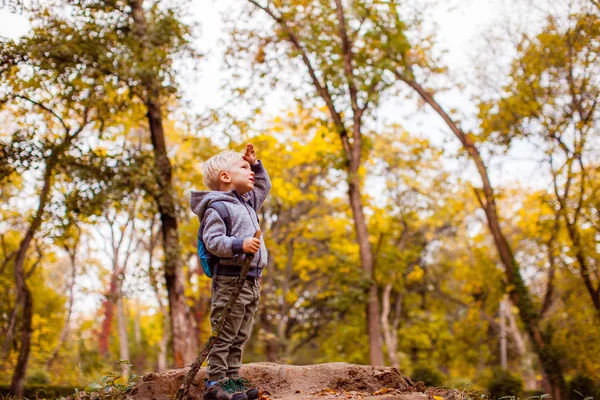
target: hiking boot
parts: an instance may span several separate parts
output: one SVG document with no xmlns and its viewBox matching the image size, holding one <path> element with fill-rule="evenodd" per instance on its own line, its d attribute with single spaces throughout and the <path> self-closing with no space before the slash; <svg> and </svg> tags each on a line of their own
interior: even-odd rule
<svg viewBox="0 0 600 400">
<path fill-rule="evenodd" d="M 203 398 L 205 400 L 248 400 L 247 396 L 244 392 L 240 392 L 236 385 L 228 378 L 224 378 L 209 386 L 207 381 Z"/>
<path fill-rule="evenodd" d="M 245 393 L 248 399 L 249 400 L 256 400 L 259 396 L 259 392 L 258 388 L 253 385 L 248 379 L 240 377 L 236 378 L 230 378 L 231 381 L 235 383 L 239 391 Z"/>
</svg>

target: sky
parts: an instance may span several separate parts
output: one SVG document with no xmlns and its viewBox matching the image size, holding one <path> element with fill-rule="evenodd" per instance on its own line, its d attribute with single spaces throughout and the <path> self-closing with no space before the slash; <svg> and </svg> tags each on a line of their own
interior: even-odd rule
<svg viewBox="0 0 600 400">
<path fill-rule="evenodd" d="M 471 79 L 472 64 L 482 61 L 480 53 L 485 51 L 483 37 L 490 31 L 490 27 L 501 23 L 506 16 L 514 20 L 519 18 L 519 13 L 514 13 L 515 2 L 510 0 L 465 0 L 461 1 L 440 1 L 440 5 L 433 12 L 439 48 L 445 50 L 442 60 L 449 68 L 449 78 L 464 82 Z M 211 107 L 217 107 L 225 102 L 228 94 L 219 89 L 223 81 L 230 73 L 223 65 L 224 42 L 229 34 L 224 30 L 222 14 L 236 5 L 241 0 L 224 0 L 216 1 L 196 0 L 191 4 L 198 5 L 190 8 L 190 20 L 200 22 L 200 34 L 196 45 L 205 56 L 199 67 L 198 74 L 190 79 L 186 78 L 184 89 L 184 97 L 193 103 L 193 109 L 200 112 Z M 381 124 L 399 123 L 410 132 L 424 135 L 434 143 L 455 152 L 459 144 L 438 116 L 427 110 L 417 110 L 416 102 L 408 103 L 402 97 L 382 104 L 381 111 Z M 541 181 L 539 176 L 540 170 L 531 159 L 531 146 L 517 142 L 508 155 L 493 161 L 492 182 L 499 184 L 518 182 L 527 185 Z M 447 109 L 456 108 L 469 115 L 475 112 L 468 94 L 454 91 L 441 95 L 439 100 Z M 275 93 L 266 101 L 264 113 L 268 118 L 286 111 L 291 105 L 290 97 L 283 93 Z M 452 169 L 466 171 L 469 179 L 479 181 L 474 167 L 465 169 L 465 165 L 457 165 Z M 447 6 L 455 2 L 455 7 Z"/>
<path fill-rule="evenodd" d="M 229 34 L 224 30 L 222 14 L 243 0 L 222 0 L 218 1 L 192 0 L 188 20 L 199 23 L 200 33 L 197 38 L 196 47 L 204 56 L 199 64 L 197 73 L 186 72 L 182 86 L 183 97 L 191 103 L 192 111 L 200 113 L 210 108 L 218 107 L 225 102 L 228 96 L 221 88 L 224 81 L 232 72 L 223 67 L 224 42 Z M 467 75 L 482 45 L 481 37 L 500 16 L 508 14 L 507 0 L 492 1 L 488 0 L 462 0 L 452 9 L 444 2 L 436 8 L 433 14 L 440 49 L 444 49 L 443 62 L 448 66 L 451 79 L 463 80 L 469 79 Z M 419 112 L 402 98 L 382 105 L 382 123 L 399 123 L 410 132 L 424 133 L 437 144 L 455 147 L 459 144 L 448 140 L 449 133 L 440 119 L 429 112 Z M 24 16 L 11 13 L 7 10 L 0 10 L 0 36 L 16 38 L 27 33 L 30 25 Z M 440 96 L 440 101 L 448 108 L 462 109 L 472 115 L 473 109 L 465 108 L 466 104 L 472 104 L 464 93 L 454 92 Z M 266 114 L 273 117 L 291 105 L 286 99 L 286 93 L 274 93 L 265 104 Z"/>
</svg>

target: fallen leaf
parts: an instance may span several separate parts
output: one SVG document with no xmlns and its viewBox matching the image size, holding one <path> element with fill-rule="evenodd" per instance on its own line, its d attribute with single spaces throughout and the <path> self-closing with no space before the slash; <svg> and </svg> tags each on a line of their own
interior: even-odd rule
<svg viewBox="0 0 600 400">
<path fill-rule="evenodd" d="M 387 393 L 393 391 L 393 389 L 385 387 L 373 393 L 373 395 L 377 396 L 378 395 L 382 395 Z"/>
</svg>

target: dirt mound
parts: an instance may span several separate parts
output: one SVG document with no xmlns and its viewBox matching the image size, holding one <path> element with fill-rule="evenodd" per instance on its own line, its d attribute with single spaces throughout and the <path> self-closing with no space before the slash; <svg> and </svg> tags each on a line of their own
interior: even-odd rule
<svg viewBox="0 0 600 400">
<path fill-rule="evenodd" d="M 358 398 L 369 399 L 434 400 L 433 394 L 425 393 L 425 386 L 421 383 L 414 383 L 410 378 L 402 376 L 397 369 L 389 367 L 377 367 L 338 363 L 332 363 L 302 366 L 284 365 L 269 363 L 255 363 L 244 365 L 241 370 L 241 375 L 249 379 L 257 385 L 262 392 L 261 396 L 263 400 L 270 399 L 296 400 L 317 398 L 324 399 Z M 139 400 L 145 399 L 166 400 L 172 399 L 189 368 L 144 375 L 142 379 L 131 392 L 129 398 Z M 202 399 L 206 370 L 202 368 L 191 385 L 188 394 L 188 399 Z"/>
</svg>

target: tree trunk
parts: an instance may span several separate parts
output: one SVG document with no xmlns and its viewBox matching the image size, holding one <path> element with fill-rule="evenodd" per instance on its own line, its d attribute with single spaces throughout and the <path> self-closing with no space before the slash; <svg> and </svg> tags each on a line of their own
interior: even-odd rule
<svg viewBox="0 0 600 400">
<path fill-rule="evenodd" d="M 385 365 L 381 340 L 380 316 L 377 283 L 374 278 L 374 261 L 372 249 L 369 240 L 366 221 L 363 208 L 360 191 L 359 180 L 357 173 L 358 167 L 352 168 L 349 172 L 349 188 L 348 192 L 360 251 L 361 264 L 365 273 L 365 279 L 370 282 L 368 293 L 368 298 L 366 310 L 367 318 L 367 330 L 369 339 L 370 359 L 370 365 Z"/>
<path fill-rule="evenodd" d="M 14 273 L 17 296 L 16 305 L 23 308 L 23 320 L 21 331 L 20 349 L 18 359 L 11 382 L 10 393 L 19 399 L 22 398 L 25 378 L 30 351 L 32 331 L 33 301 L 31 294 L 25 280 L 24 264 L 28 249 L 36 233 L 41 225 L 44 211 L 49 199 L 55 168 L 59 158 L 70 146 L 72 142 L 81 132 L 88 122 L 88 112 L 86 108 L 83 115 L 82 123 L 73 133 L 69 135 L 69 127 L 58 117 L 65 130 L 65 136 L 63 141 L 54 147 L 46 162 L 43 186 L 39 196 L 39 202 L 37 211 L 19 247 L 14 264 Z"/>
<path fill-rule="evenodd" d="M 168 319 L 168 315 L 166 312 L 163 316 L 165 323 L 163 328 L 163 332 L 159 344 L 159 351 L 157 359 L 157 364 L 158 372 L 162 372 L 167 370 L 167 364 L 168 342 L 169 338 Z"/>
<path fill-rule="evenodd" d="M 22 316 L 23 320 L 21 328 L 20 345 L 20 349 L 17 363 L 12 378 L 10 389 L 10 393 L 18 399 L 23 397 L 24 386 L 30 352 L 32 331 L 33 303 L 31 293 L 23 278 L 22 282 L 18 284 L 19 296 L 23 300 L 21 300 L 23 311 Z"/>
<path fill-rule="evenodd" d="M 278 362 L 283 363 L 290 363 L 290 338 L 288 338 L 288 325 L 290 322 L 290 307 L 284 298 L 281 302 L 279 313 L 280 313 L 280 317 L 277 321 L 277 337 L 276 346 L 278 357 Z M 292 290 L 290 283 L 293 277 L 294 238 L 287 242 L 287 256 L 285 268 L 285 276 L 281 283 L 282 292 L 284 296 Z"/>
<path fill-rule="evenodd" d="M 67 135 L 67 139 L 54 151 L 47 162 L 46 169 L 44 175 L 44 183 L 39 198 L 39 203 L 37 211 L 20 245 L 14 264 L 14 274 L 17 297 L 16 298 L 17 307 L 22 308 L 22 318 L 19 355 L 17 363 L 12 378 L 10 390 L 11 394 L 20 399 L 23 395 L 23 391 L 30 351 L 32 331 L 33 300 L 25 279 L 24 265 L 28 249 L 33 239 L 35 234 L 41 225 L 45 207 L 49 199 L 54 171 L 58 156 L 62 151 L 70 142 Z"/>
<path fill-rule="evenodd" d="M 533 345 L 534 349 L 553 388 L 551 395 L 556 400 L 567 398 L 567 390 L 559 354 L 552 344 L 549 336 L 541 331 L 539 324 L 539 315 L 536 311 L 528 289 L 521 275 L 519 266 L 514 258 L 512 250 L 501 229 L 493 189 L 487 173 L 487 168 L 475 144 L 469 136 L 464 133 L 436 101 L 431 93 L 426 90 L 416 82 L 397 73 L 397 77 L 406 83 L 418 93 L 426 103 L 430 105 L 442 118 L 460 141 L 474 163 L 482 181 L 483 199 L 478 191 L 475 192 L 482 208 L 485 212 L 489 228 L 494 240 L 500 260 L 504 266 L 507 281 L 511 288 L 509 297 L 519 310 L 519 314 Z"/>
<path fill-rule="evenodd" d="M 265 355 L 266 362 L 279 362 L 279 340 L 275 333 L 276 329 L 273 322 L 267 318 L 274 310 L 276 313 L 276 308 L 278 303 L 273 289 L 275 284 L 274 275 L 277 273 L 273 255 L 269 253 L 264 281 L 264 285 L 261 294 L 261 307 L 259 308 L 260 316 L 258 320 L 264 337 Z M 271 228 L 272 237 L 278 241 L 275 229 Z"/>
<path fill-rule="evenodd" d="M 374 263 L 373 255 L 369 240 L 367 226 L 360 194 L 360 180 L 357 173 L 359 168 L 362 149 L 361 121 L 368 102 L 361 108 L 358 103 L 359 91 L 355 81 L 353 65 L 354 56 L 351 41 L 347 32 L 342 2 L 336 0 L 336 16 L 339 22 L 339 31 L 342 47 L 343 56 L 344 74 L 351 103 L 353 123 L 352 142 L 349 138 L 342 115 L 336 108 L 334 101 L 335 96 L 331 93 L 328 85 L 319 80 L 319 74 L 313 65 L 309 56 L 294 31 L 287 25 L 287 21 L 282 17 L 278 16 L 269 6 L 263 6 L 252 0 L 248 1 L 265 12 L 280 26 L 292 45 L 299 53 L 306 68 L 317 94 L 325 103 L 331 118 L 340 136 L 347 163 L 348 182 L 349 186 L 348 194 L 355 226 L 357 238 L 360 249 L 361 265 L 365 272 L 365 277 L 370 283 L 366 308 L 367 322 L 367 330 L 369 338 L 369 356 L 371 365 L 384 365 L 383 349 L 381 343 L 381 334 L 378 293 L 373 271 Z"/>
<path fill-rule="evenodd" d="M 388 283 L 385 288 L 382 299 L 382 309 L 381 322 L 384 340 L 385 342 L 391 366 L 398 369 L 400 368 L 399 360 L 397 354 L 397 324 L 389 325 L 389 318 L 391 306 L 391 301 L 390 301 L 392 289 L 392 284 Z M 396 310 L 395 319 L 397 319 L 399 315 L 398 304 L 401 304 L 401 299 L 399 294 L 396 305 L 397 305 Z"/>
<path fill-rule="evenodd" d="M 337 18 L 343 58 L 344 75 L 346 80 L 352 113 L 352 134 L 353 140 L 350 152 L 346 136 L 341 137 L 348 161 L 349 187 L 348 192 L 360 250 L 361 264 L 370 283 L 368 294 L 367 309 L 367 328 L 369 339 L 370 365 L 384 365 L 384 359 L 381 338 L 380 314 L 377 282 L 375 281 L 373 252 L 371 246 L 360 192 L 361 184 L 358 172 L 361 163 L 362 145 L 362 118 L 365 108 L 361 108 L 358 103 L 359 89 L 356 84 L 353 64 L 354 60 L 353 45 L 347 32 L 345 16 L 342 1 L 335 0 Z"/>
<path fill-rule="evenodd" d="M 588 265 L 587 257 L 581 243 L 581 236 L 578 227 L 576 226 L 576 222 L 569 221 L 566 211 L 563 212 L 568 234 L 572 244 L 572 249 L 574 250 L 576 259 L 579 266 L 581 276 L 585 286 L 590 296 L 595 309 L 598 320 L 600 320 L 600 281 L 596 286 L 592 279 L 592 272 L 594 268 Z"/>
<path fill-rule="evenodd" d="M 504 296 L 501 301 L 499 306 L 500 332 L 499 337 L 500 335 L 500 348 L 501 367 L 504 371 L 508 368 L 507 361 L 507 344 L 506 323 L 505 325 L 506 317 L 506 300 Z"/>
<path fill-rule="evenodd" d="M 170 335 L 169 326 L 169 315 L 162 298 L 159 288 L 159 284 L 153 268 L 153 259 L 154 249 L 156 245 L 156 239 L 154 233 L 154 226 L 155 220 L 152 218 L 150 229 L 150 239 L 147 250 L 148 250 L 149 260 L 148 264 L 149 266 L 148 275 L 150 284 L 154 290 L 161 315 L 163 316 L 163 329 L 161 339 L 159 343 L 159 352 L 157 358 L 157 366 L 158 372 L 163 372 L 168 368 L 167 361 L 168 348 L 167 348 Z"/>
<path fill-rule="evenodd" d="M 130 361 L 129 348 L 129 343 L 127 329 L 127 321 L 124 310 L 124 306 L 123 297 L 119 287 L 118 297 L 116 302 L 117 320 L 117 325 L 119 341 L 119 359 L 124 360 Z M 123 365 L 121 373 L 126 382 L 129 375 L 129 368 Z"/>
<path fill-rule="evenodd" d="M 527 349 L 524 338 L 520 331 L 515 318 L 510 309 L 510 302 L 507 302 L 506 313 L 508 324 L 508 331 L 515 343 L 516 348 L 521 364 L 521 373 L 524 380 L 525 390 L 532 391 L 537 389 L 537 382 L 534 364 L 532 354 Z"/>
<path fill-rule="evenodd" d="M 68 248 L 69 256 L 71 267 L 71 275 L 68 288 L 68 292 L 67 311 L 64 324 L 57 344 L 49 358 L 46 363 L 46 369 L 50 369 L 57 356 L 59 351 L 61 347 L 66 341 L 69 329 L 73 306 L 74 300 L 74 291 L 75 281 L 77 274 L 75 250 L 74 248 L 72 253 Z"/>
<path fill-rule="evenodd" d="M 159 193 L 151 193 L 157 200 L 162 228 L 162 233 L 166 287 L 168 292 L 174 361 L 177 367 L 182 367 L 194 361 L 197 353 L 197 340 L 189 324 L 189 312 L 184 293 L 184 280 L 180 247 L 179 243 L 175 196 L 172 184 L 172 171 L 167 152 L 162 118 L 158 77 L 149 68 L 141 73 L 141 80 L 145 92 L 144 97 L 154 153 L 155 165 L 159 189 Z M 148 50 L 149 40 L 147 34 L 147 25 L 142 4 L 143 0 L 130 0 L 131 14 L 134 21 L 134 34 L 142 50 L 142 63 L 149 63 Z"/>
<path fill-rule="evenodd" d="M 151 285 L 155 291 L 156 297 L 159 307 L 160 312 L 163 318 L 163 329 L 161 338 L 159 344 L 159 351 L 157 359 L 157 364 L 158 372 L 164 372 L 168 367 L 167 359 L 168 349 L 168 345 L 170 334 L 169 325 L 169 314 L 164 304 L 158 288 L 158 282 L 157 282 L 151 267 L 152 263 L 152 256 L 150 256 L 150 265 L 149 276 Z"/>
<path fill-rule="evenodd" d="M 113 271 L 108 291 L 103 302 L 102 307 L 104 310 L 104 319 L 103 319 L 99 335 L 99 351 L 100 355 L 105 356 L 108 354 L 109 343 L 112 331 L 112 325 L 114 317 L 114 309 L 115 299 L 117 295 L 117 281 L 116 272 Z"/>
<path fill-rule="evenodd" d="M 20 306 L 18 298 L 15 300 L 15 304 L 9 318 L 9 321 L 6 336 L 4 339 L 2 351 L 0 354 L 2 359 L 6 359 L 9 354 L 11 349 L 11 345 L 14 339 L 16 323 Z"/>
<path fill-rule="evenodd" d="M 568 159 L 565 164 L 567 167 L 567 173 L 564 193 L 561 195 L 558 188 L 558 176 L 553 170 L 551 160 L 550 164 L 553 176 L 554 190 L 555 196 L 559 204 L 558 214 L 564 219 L 569 238 L 572 244 L 571 248 L 575 254 L 581 277 L 589 294 L 596 312 L 596 315 L 600 321 L 600 281 L 595 283 L 592 276 L 594 268 L 590 268 L 586 253 L 581 242 L 580 223 L 579 224 L 580 211 L 583 204 L 585 192 L 585 170 L 582 159 L 583 157 L 580 151 L 575 151 L 573 156 L 570 152 L 564 145 L 560 145 Z M 579 162 L 581 177 L 579 197 L 572 220 L 569 216 L 569 192 L 570 186 L 574 178 L 572 168 L 576 158 Z"/>
<path fill-rule="evenodd" d="M 138 297 L 136 297 L 135 302 L 134 328 L 134 333 L 135 343 L 136 349 L 140 349 L 142 344 L 141 323 L 140 319 L 141 317 L 140 312 L 141 308 L 140 305 L 140 301 Z"/>
</svg>

